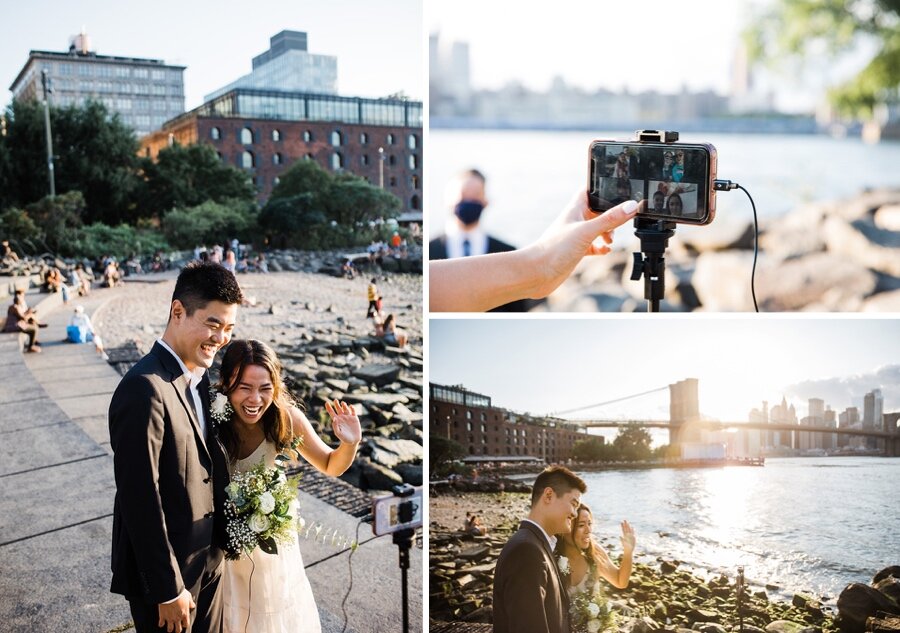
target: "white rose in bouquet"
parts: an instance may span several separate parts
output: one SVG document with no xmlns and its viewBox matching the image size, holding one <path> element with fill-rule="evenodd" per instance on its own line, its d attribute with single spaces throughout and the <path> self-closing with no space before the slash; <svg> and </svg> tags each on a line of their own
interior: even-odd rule
<svg viewBox="0 0 900 633">
<path fill-rule="evenodd" d="M 600 630 L 601 626 L 600 620 L 593 619 L 588 622 L 586 627 L 589 633 L 596 633 Z"/>
<path fill-rule="evenodd" d="M 262 493 L 259 497 L 259 509 L 263 514 L 267 515 L 274 511 L 276 503 L 274 496 L 269 492 L 267 491 Z"/>
<path fill-rule="evenodd" d="M 587 606 L 587 610 L 591 618 L 597 618 L 600 612 L 600 607 L 594 602 L 590 602 Z"/>
<path fill-rule="evenodd" d="M 259 534 L 267 530 L 270 526 L 269 519 L 265 515 L 258 513 L 254 513 L 249 522 L 250 529 Z"/>
</svg>

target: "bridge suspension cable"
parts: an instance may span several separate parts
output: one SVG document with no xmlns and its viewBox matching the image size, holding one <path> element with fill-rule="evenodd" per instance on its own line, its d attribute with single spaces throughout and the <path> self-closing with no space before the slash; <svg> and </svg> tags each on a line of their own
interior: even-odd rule
<svg viewBox="0 0 900 633">
<path fill-rule="evenodd" d="M 551 415 L 555 416 L 559 415 L 563 415 L 607 405 L 635 398 L 667 390 L 669 390 L 669 385 L 662 387 L 626 396 L 598 403 L 583 406 L 561 411 L 552 412 Z"/>
</svg>

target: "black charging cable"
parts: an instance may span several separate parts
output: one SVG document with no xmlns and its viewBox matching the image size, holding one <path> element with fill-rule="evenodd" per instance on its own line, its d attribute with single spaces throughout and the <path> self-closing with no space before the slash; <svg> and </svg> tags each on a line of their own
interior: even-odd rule
<svg viewBox="0 0 900 633">
<path fill-rule="evenodd" d="M 754 223 L 753 261 L 751 279 L 751 292 L 754 308 L 757 313 L 759 312 L 755 291 L 755 276 L 758 254 L 758 247 L 759 233 L 757 213 L 754 201 L 748 190 L 738 183 L 722 179 L 717 179 L 713 182 L 715 191 L 728 191 L 736 189 L 741 189 L 748 197 L 752 206 Z"/>
</svg>

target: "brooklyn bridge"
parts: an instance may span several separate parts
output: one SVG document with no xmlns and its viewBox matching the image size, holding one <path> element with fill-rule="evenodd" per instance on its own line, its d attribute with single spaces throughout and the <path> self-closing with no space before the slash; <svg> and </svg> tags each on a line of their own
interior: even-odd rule
<svg viewBox="0 0 900 633">
<path fill-rule="evenodd" d="M 898 414 L 888 414 L 870 428 L 856 428 L 825 425 L 824 420 L 815 419 L 816 423 L 802 424 L 793 422 L 763 421 L 719 421 L 704 419 L 700 410 L 698 379 L 686 379 L 674 384 L 584 407 L 556 413 L 557 416 L 581 410 L 596 408 L 608 404 L 645 396 L 669 389 L 669 420 L 617 419 L 568 419 L 568 423 L 577 424 L 585 428 L 614 428 L 632 425 L 648 428 L 669 429 L 670 445 L 677 446 L 694 442 L 701 442 L 703 431 L 748 431 L 757 430 L 764 433 L 787 433 L 790 440 L 789 447 L 797 448 L 797 442 L 802 434 L 826 434 L 832 436 L 850 436 L 872 438 L 883 441 L 885 456 L 900 457 L 900 429 L 898 425 Z"/>
</svg>

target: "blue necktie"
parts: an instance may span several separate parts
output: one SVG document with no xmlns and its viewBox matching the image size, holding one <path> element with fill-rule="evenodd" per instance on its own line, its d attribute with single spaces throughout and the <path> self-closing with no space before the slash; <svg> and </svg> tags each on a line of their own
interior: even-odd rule
<svg viewBox="0 0 900 633">
<path fill-rule="evenodd" d="M 468 239 L 463 240 L 463 257 L 467 257 L 471 255 L 471 245 Z"/>
</svg>

